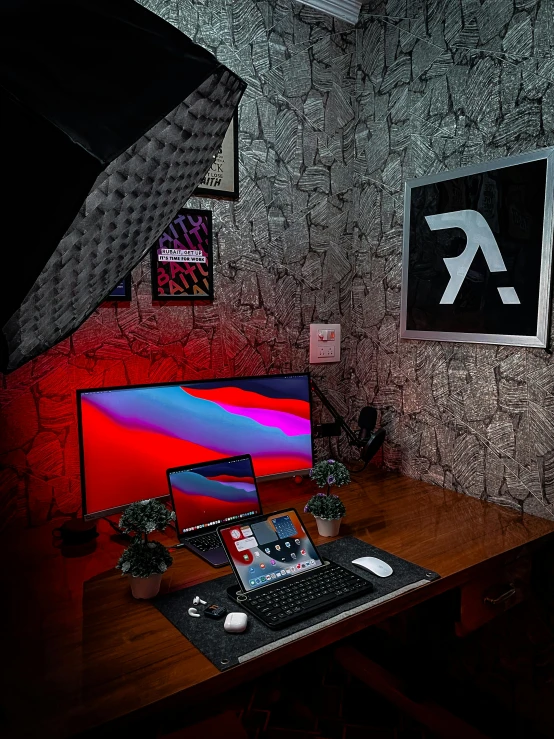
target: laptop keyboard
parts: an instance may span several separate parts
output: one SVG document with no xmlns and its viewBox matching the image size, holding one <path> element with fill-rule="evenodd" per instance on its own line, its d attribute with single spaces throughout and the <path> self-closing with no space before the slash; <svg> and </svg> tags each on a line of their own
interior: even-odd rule
<svg viewBox="0 0 554 739">
<path fill-rule="evenodd" d="M 318 612 L 373 590 L 371 583 L 333 562 L 310 573 L 283 583 L 256 591 L 249 595 L 245 605 L 270 628 L 281 628 L 296 621 L 303 620 Z"/>
<path fill-rule="evenodd" d="M 190 543 L 194 545 L 197 549 L 203 552 L 206 552 L 217 548 L 221 548 L 222 544 L 218 534 L 216 533 L 211 533 L 200 536 L 194 538 L 190 540 Z"/>
</svg>

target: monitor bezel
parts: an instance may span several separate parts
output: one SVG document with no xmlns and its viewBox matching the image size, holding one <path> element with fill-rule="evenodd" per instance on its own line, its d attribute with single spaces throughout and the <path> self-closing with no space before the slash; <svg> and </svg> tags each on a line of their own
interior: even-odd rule
<svg viewBox="0 0 554 739">
<path fill-rule="evenodd" d="M 313 407 L 313 402 L 310 373 L 305 371 L 263 375 L 219 377 L 156 383 L 143 383 L 128 385 L 83 388 L 76 391 L 79 455 L 82 514 L 83 519 L 88 521 L 107 517 L 122 512 L 130 503 L 91 513 L 87 512 L 86 499 L 86 485 L 84 471 L 85 466 L 81 406 L 81 396 L 86 393 L 96 393 L 154 387 L 164 387 L 201 384 L 209 382 L 218 382 L 228 380 L 248 380 L 270 378 L 281 378 L 305 376 L 308 382 L 308 398 L 310 406 L 311 449 L 312 467 L 314 462 Z M 297 476 L 306 476 L 311 468 L 307 468 L 268 475 L 255 475 L 257 481 L 268 481 L 282 479 Z M 171 499 L 168 493 L 151 498 L 162 501 Z"/>
<path fill-rule="evenodd" d="M 261 514 L 253 518 L 248 519 L 248 523 L 251 524 L 266 520 L 270 517 L 290 512 L 294 512 L 302 524 L 305 533 L 315 551 L 318 555 L 321 564 L 310 569 L 298 572 L 297 574 L 291 576 L 291 580 L 318 570 L 326 565 L 326 561 L 314 543 L 305 523 L 297 510 L 293 507 L 289 507 L 284 509 Z M 273 585 L 278 584 L 276 580 L 267 583 L 251 589 L 245 589 L 241 579 L 229 551 L 221 534 L 221 531 L 228 528 L 233 528 L 233 524 L 223 524 L 217 528 L 218 535 L 220 539 L 222 546 L 226 553 L 231 567 L 236 578 L 239 589 L 245 595 L 262 590 Z M 284 582 L 280 579 L 278 582 Z"/>
<path fill-rule="evenodd" d="M 168 468 L 166 472 L 169 490 L 169 495 L 176 518 L 175 519 L 177 534 L 180 540 L 188 540 L 195 537 L 215 532 L 221 524 L 214 524 L 210 526 L 205 526 L 200 530 L 190 531 L 186 533 L 180 530 L 177 512 L 175 505 L 173 490 L 169 475 L 185 471 L 193 471 L 197 468 L 220 463 L 230 463 L 246 459 L 250 461 L 258 503 L 259 513 L 254 513 L 249 516 L 245 516 L 240 521 L 251 521 L 253 518 L 263 514 L 263 508 L 259 492 L 256 475 L 254 473 L 252 456 L 249 454 L 243 454 L 230 457 L 226 457 L 172 468 Z"/>
</svg>

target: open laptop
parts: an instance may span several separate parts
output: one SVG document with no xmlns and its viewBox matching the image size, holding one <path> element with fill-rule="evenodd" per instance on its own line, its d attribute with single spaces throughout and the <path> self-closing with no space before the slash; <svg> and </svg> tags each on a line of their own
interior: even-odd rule
<svg viewBox="0 0 554 739">
<path fill-rule="evenodd" d="M 227 522 L 244 523 L 261 513 L 262 509 L 250 455 L 238 456 L 173 468 L 167 470 L 169 489 L 176 517 L 176 527 L 180 542 L 189 549 L 215 567 L 220 567 L 229 563 L 217 532 L 218 526 Z"/>
<path fill-rule="evenodd" d="M 371 583 L 345 568 L 322 558 L 294 509 L 288 509 L 255 517 L 250 520 L 227 523 L 219 527 L 218 531 L 239 585 L 228 589 L 228 595 L 262 621 L 268 628 L 277 629 L 310 617 L 316 613 L 357 597 L 373 590 Z"/>
</svg>

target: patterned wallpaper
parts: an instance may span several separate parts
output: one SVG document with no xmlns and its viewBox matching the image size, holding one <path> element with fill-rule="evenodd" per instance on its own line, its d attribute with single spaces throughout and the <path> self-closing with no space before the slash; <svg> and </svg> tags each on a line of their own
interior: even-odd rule
<svg viewBox="0 0 554 739">
<path fill-rule="evenodd" d="M 383 457 L 386 465 L 416 477 L 543 516 L 554 517 L 554 361 L 545 351 L 398 340 L 400 299 L 403 179 L 554 144 L 554 4 L 549 0 L 445 0 L 369 2 L 356 29 L 289 0 L 144 0 L 144 4 L 213 52 L 249 84 L 240 107 L 240 200 L 236 203 L 193 198 L 188 205 L 212 209 L 214 221 L 215 300 L 211 305 L 177 306 L 152 302 L 148 261 L 134 269 L 131 305 L 105 303 L 71 338 L 1 380 L 0 526 L 15 518 L 28 526 L 78 511 L 80 500 L 75 388 L 302 370 L 308 369 L 308 326 L 311 321 L 341 322 L 343 335 L 341 363 L 314 369 L 332 401 L 354 423 L 361 405 L 376 404 L 389 435 Z"/>
<path fill-rule="evenodd" d="M 233 203 L 204 199 L 189 200 L 189 205 L 213 210 L 215 301 L 195 307 L 153 303 L 148 259 L 133 272 L 133 298 L 130 305 L 104 303 L 72 337 L 3 379 L 0 394 L 3 430 L 0 436 L 0 527 L 15 518 L 28 525 L 37 525 L 50 518 L 79 511 L 80 493 L 75 394 L 77 388 L 212 377 L 307 370 L 310 321 L 342 322 L 345 338 L 342 363 L 317 369 L 332 398 L 344 411 L 356 349 L 349 337 L 353 267 L 353 202 L 356 66 L 354 29 L 288 0 L 257 1 L 253 0 L 166 0 L 144 4 L 211 51 L 249 84 L 240 107 L 240 201 Z"/>
<path fill-rule="evenodd" d="M 403 188 L 406 179 L 554 145 L 554 3 L 550 0 L 477 0 L 419 1 L 391 0 L 367 5 L 357 38 L 359 120 L 356 130 L 356 194 L 359 199 L 359 214 L 355 236 L 356 273 L 353 282 L 352 335 L 357 341 L 354 396 L 380 407 L 388 431 L 385 462 L 411 476 L 544 517 L 554 518 L 554 359 L 544 350 L 399 340 Z"/>
</svg>

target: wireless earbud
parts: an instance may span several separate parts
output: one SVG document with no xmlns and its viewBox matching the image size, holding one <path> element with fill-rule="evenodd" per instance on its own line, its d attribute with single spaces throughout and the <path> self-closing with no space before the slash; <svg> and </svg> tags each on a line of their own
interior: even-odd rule
<svg viewBox="0 0 554 739">
<path fill-rule="evenodd" d="M 192 607 L 188 609 L 188 612 L 189 616 L 197 618 L 200 618 L 201 614 L 198 612 L 196 608 Z"/>
</svg>

